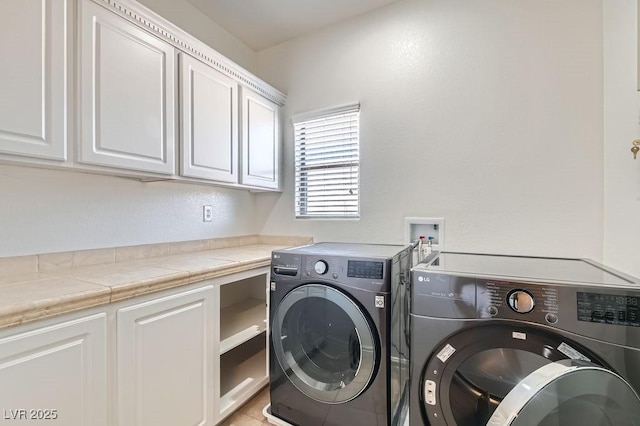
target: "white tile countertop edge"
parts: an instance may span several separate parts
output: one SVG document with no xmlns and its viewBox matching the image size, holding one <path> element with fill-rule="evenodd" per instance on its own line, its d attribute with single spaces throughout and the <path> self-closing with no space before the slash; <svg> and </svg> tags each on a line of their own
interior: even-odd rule
<svg viewBox="0 0 640 426">
<path fill-rule="evenodd" d="M 272 250 L 312 243 L 311 237 L 290 237 L 248 236 L 192 242 L 151 245 L 27 256 L 0 259 L 0 329 L 6 328 L 87 308 L 103 305 L 154 292 L 269 265 Z"/>
</svg>

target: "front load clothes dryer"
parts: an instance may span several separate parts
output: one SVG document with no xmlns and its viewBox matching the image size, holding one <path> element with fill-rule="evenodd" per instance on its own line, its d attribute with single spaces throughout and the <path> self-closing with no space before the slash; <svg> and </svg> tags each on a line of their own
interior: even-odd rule
<svg viewBox="0 0 640 426">
<path fill-rule="evenodd" d="M 640 426 L 640 287 L 636 279 L 587 260 L 505 256 L 442 252 L 433 254 L 412 270 L 411 289 L 411 348 L 410 425 L 525 425 L 562 426 L 581 425 Z"/>
<path fill-rule="evenodd" d="M 404 331 L 408 317 L 408 290 L 411 250 L 402 246 L 328 243 L 319 243 L 307 246 L 273 252 L 270 297 L 270 409 L 272 415 L 292 425 L 340 425 L 367 426 L 396 424 L 408 402 L 408 349 Z"/>
</svg>

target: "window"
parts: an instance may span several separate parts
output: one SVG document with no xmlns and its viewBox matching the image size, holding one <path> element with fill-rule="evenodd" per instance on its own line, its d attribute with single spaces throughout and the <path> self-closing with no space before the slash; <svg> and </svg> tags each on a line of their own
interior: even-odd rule
<svg viewBox="0 0 640 426">
<path fill-rule="evenodd" d="M 359 218 L 359 104 L 342 107 L 300 115 L 293 118 L 295 137 L 295 213 L 297 218 Z"/>
</svg>

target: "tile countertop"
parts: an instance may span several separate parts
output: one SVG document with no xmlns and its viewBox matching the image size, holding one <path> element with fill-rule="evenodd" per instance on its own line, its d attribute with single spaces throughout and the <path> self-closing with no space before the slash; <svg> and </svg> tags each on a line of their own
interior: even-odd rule
<svg viewBox="0 0 640 426">
<path fill-rule="evenodd" d="M 79 310 L 115 302 L 158 291 L 269 265 L 272 250 L 311 243 L 313 239 L 305 237 L 263 237 L 254 236 L 228 239 L 205 240 L 204 244 L 194 246 L 192 242 L 171 244 L 164 248 L 159 248 L 155 245 L 99 250 L 94 250 L 0 259 L 0 329 Z"/>
</svg>

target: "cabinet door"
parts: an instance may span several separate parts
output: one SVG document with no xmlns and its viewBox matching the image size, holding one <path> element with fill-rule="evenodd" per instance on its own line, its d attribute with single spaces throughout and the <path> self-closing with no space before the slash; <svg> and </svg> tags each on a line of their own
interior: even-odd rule
<svg viewBox="0 0 640 426">
<path fill-rule="evenodd" d="M 175 169 L 174 101 L 175 55 L 173 47 L 89 0 L 80 2 L 81 36 L 81 137 L 78 161 L 91 164 L 172 175 Z"/>
<path fill-rule="evenodd" d="M 102 313 L 87 317 L 0 338 L 0 400 L 2 404 L 2 420 L 16 420 L 20 423 L 32 425 L 46 423 L 74 426 L 107 426 L 108 420 L 106 337 L 106 314 Z"/>
<path fill-rule="evenodd" d="M 67 56 L 67 0 L 50 1 L 36 0 L 1 0 L 0 5 L 0 55 L 3 59 L 0 69 L 0 153 L 4 153 L 60 160 L 66 160 Z"/>
<path fill-rule="evenodd" d="M 181 110 L 181 172 L 183 176 L 227 182 L 237 183 L 238 179 L 238 99 L 238 85 L 234 80 L 193 58 L 184 54 L 180 54 Z"/>
<path fill-rule="evenodd" d="M 248 89 L 242 88 L 242 184 L 272 189 L 279 189 L 280 137 L 280 111 L 278 105 Z"/>
<path fill-rule="evenodd" d="M 213 414 L 214 410 L 213 378 L 214 358 L 213 342 L 217 337 L 214 325 L 214 292 L 212 285 L 193 290 L 185 291 L 117 310 L 117 377 L 118 417 L 120 426 L 133 425 L 139 426 L 208 425 L 214 424 Z"/>
</svg>

